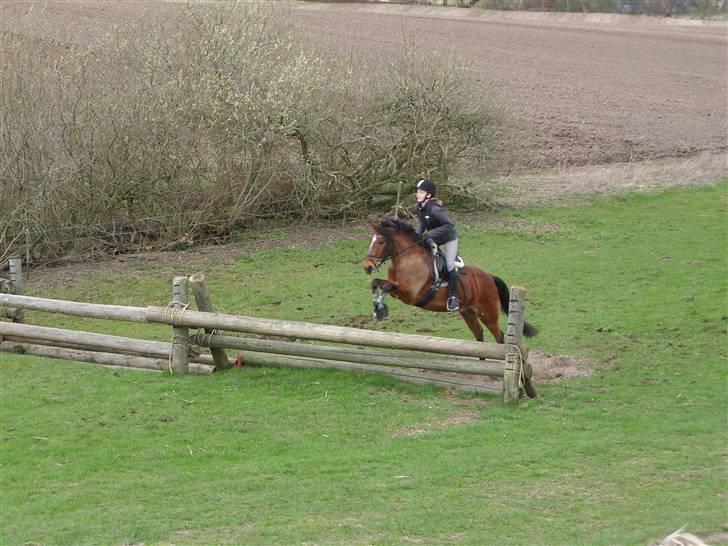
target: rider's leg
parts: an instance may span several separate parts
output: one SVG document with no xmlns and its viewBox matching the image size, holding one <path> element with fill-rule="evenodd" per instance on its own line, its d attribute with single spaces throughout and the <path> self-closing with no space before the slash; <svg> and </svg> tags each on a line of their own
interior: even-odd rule
<svg viewBox="0 0 728 546">
<path fill-rule="evenodd" d="M 448 311 L 454 311 L 459 309 L 459 301 L 457 297 L 457 290 L 458 274 L 455 266 L 455 262 L 458 252 L 458 240 L 456 239 L 443 245 L 443 251 L 446 261 L 448 289 L 448 298 L 447 307 Z"/>
<path fill-rule="evenodd" d="M 457 290 L 458 274 L 457 270 L 454 268 L 448 272 L 448 292 L 447 311 L 455 311 L 459 309 L 459 305 L 460 303 L 457 297 Z"/>
</svg>

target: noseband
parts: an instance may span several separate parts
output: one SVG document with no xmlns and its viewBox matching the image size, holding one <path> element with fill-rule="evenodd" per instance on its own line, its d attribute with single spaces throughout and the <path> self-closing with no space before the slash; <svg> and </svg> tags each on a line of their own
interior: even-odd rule
<svg viewBox="0 0 728 546">
<path fill-rule="evenodd" d="M 378 271 L 381 266 L 388 261 L 410 249 L 418 245 L 423 241 L 419 240 L 389 255 L 383 256 L 378 256 L 370 254 L 367 255 L 367 258 L 371 259 L 375 262 L 374 267 Z M 387 248 L 393 242 L 389 238 L 386 242 Z M 382 236 L 380 233 L 376 235 Z"/>
</svg>

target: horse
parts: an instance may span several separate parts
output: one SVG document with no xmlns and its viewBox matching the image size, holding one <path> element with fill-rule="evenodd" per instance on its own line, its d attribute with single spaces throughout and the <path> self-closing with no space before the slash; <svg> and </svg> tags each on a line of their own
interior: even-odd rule
<svg viewBox="0 0 728 546">
<path fill-rule="evenodd" d="M 375 278 L 371 284 L 375 315 L 380 320 L 389 314 L 383 299 L 388 295 L 408 305 L 415 305 L 431 311 L 445 312 L 448 293 L 446 285 L 439 289 L 432 284 L 435 277 L 435 267 L 432 253 L 410 224 L 398 219 L 385 219 L 376 224 L 371 224 L 374 231 L 366 258 L 363 263 L 366 273 L 371 274 L 376 271 L 386 262 L 391 260 L 388 270 L 387 280 Z M 508 314 L 510 295 L 509 289 L 502 279 L 475 267 L 465 266 L 459 272 L 459 284 L 457 292 L 460 303 L 459 313 L 477 341 L 484 341 L 482 323 L 490 331 L 497 343 L 504 343 L 504 334 L 499 325 L 500 310 Z M 523 335 L 527 337 L 536 336 L 537 328 L 524 321 Z"/>
</svg>

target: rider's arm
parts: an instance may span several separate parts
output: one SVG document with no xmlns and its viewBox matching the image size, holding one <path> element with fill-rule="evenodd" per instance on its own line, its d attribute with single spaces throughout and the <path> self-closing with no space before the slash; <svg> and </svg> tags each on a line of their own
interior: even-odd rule
<svg viewBox="0 0 728 546">
<path fill-rule="evenodd" d="M 442 208 L 438 206 L 433 206 L 429 213 L 431 218 L 431 223 L 439 225 L 438 226 L 428 231 L 428 235 L 439 244 L 443 244 L 456 238 L 457 234 L 454 225 Z"/>
</svg>

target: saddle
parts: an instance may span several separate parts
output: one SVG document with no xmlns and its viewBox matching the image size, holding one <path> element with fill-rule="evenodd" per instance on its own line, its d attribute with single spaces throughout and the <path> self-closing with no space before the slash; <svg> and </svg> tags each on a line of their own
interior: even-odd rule
<svg viewBox="0 0 728 546">
<path fill-rule="evenodd" d="M 447 276 L 446 263 L 446 259 L 443 253 L 438 250 L 434 257 L 433 272 L 433 284 L 439 284 L 441 285 L 447 282 L 442 278 Z M 464 267 L 464 262 L 460 256 L 457 256 L 455 260 L 455 269 L 458 271 Z"/>
<path fill-rule="evenodd" d="M 447 286 L 447 280 L 446 259 L 444 255 L 441 251 L 437 250 L 434 257 L 432 280 L 432 285 L 428 291 L 415 304 L 415 306 L 422 307 L 426 305 L 432 300 L 442 287 Z M 457 256 L 455 262 L 455 269 L 458 271 L 464 267 L 464 262 L 460 256 Z"/>
</svg>

